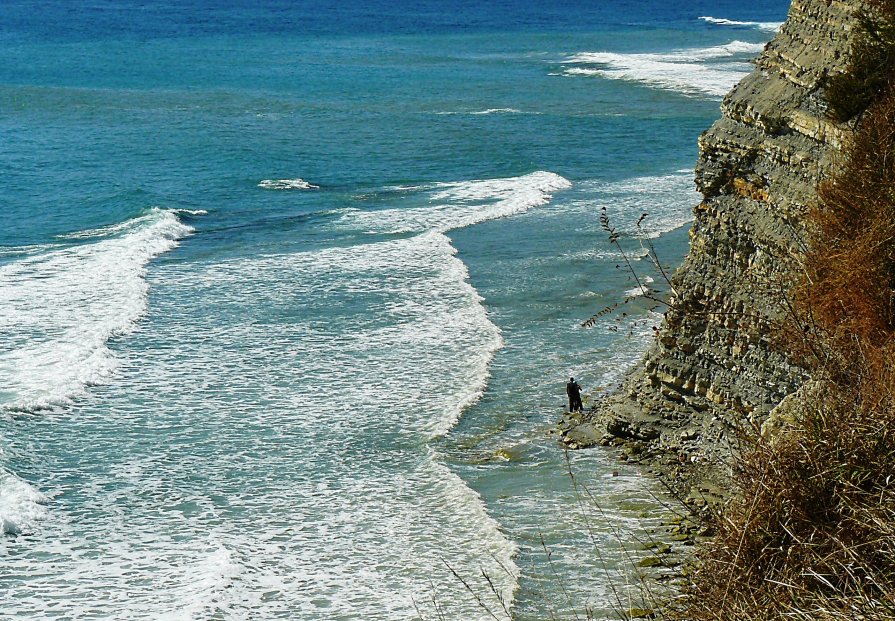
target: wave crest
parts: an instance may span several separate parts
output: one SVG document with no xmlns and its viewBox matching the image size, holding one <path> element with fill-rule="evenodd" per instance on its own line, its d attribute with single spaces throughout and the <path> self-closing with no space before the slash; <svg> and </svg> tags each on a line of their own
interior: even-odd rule
<svg viewBox="0 0 895 621">
<path fill-rule="evenodd" d="M 118 359 L 106 344 L 111 337 L 131 332 L 147 307 L 148 286 L 144 278 L 147 264 L 152 258 L 170 250 L 193 229 L 181 222 L 173 211 L 154 208 L 141 217 L 107 227 L 69 235 L 69 239 L 94 241 L 39 252 L 0 267 L 0 325 L 16 326 L 7 336 L 8 348 L 0 354 L 0 372 L 6 379 L 0 397 L 0 410 L 35 410 L 69 403 L 88 386 L 104 382 L 117 368 Z"/>
<path fill-rule="evenodd" d="M 540 171 L 517 177 L 438 184 L 428 192 L 429 206 L 353 212 L 344 216 L 340 224 L 345 227 L 360 228 L 373 233 L 399 233 L 422 232 L 430 230 L 441 232 L 462 228 L 486 221 L 520 214 L 550 201 L 553 193 L 571 187 L 571 182 L 553 172 Z"/>
<path fill-rule="evenodd" d="M 699 19 L 713 25 L 744 27 L 753 28 L 770 32 L 777 32 L 784 22 L 767 22 L 745 21 L 740 21 L 723 18 L 717 18 L 709 16 L 700 16 Z"/>
<path fill-rule="evenodd" d="M 736 40 L 724 45 L 678 50 L 665 53 L 633 53 L 627 54 L 606 52 L 580 53 L 569 57 L 563 64 L 578 65 L 565 70 L 563 74 L 569 76 L 592 76 L 636 82 L 689 95 L 722 97 L 752 70 L 745 60 L 764 49 L 764 44 L 744 42 Z"/>
<path fill-rule="evenodd" d="M 319 189 L 320 186 L 312 184 L 300 178 L 293 179 L 267 179 L 260 181 L 256 186 L 260 188 L 274 190 L 300 190 Z"/>
</svg>

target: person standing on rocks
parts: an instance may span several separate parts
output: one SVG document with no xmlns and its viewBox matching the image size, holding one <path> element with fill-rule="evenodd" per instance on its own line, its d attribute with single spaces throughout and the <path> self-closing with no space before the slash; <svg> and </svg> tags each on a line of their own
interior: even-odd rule
<svg viewBox="0 0 895 621">
<path fill-rule="evenodd" d="M 581 386 L 575 381 L 574 377 L 570 377 L 570 379 L 566 386 L 568 398 L 569 398 L 569 412 L 582 411 L 583 407 L 581 397 Z"/>
</svg>

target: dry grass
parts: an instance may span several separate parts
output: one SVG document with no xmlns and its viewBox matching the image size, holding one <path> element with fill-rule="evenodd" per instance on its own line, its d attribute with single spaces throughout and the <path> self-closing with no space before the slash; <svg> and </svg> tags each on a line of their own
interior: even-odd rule
<svg viewBox="0 0 895 621">
<path fill-rule="evenodd" d="M 895 377 L 890 370 L 884 373 L 872 399 L 856 398 L 832 384 L 817 393 L 814 402 L 802 404 L 797 422 L 780 437 L 759 440 L 740 461 L 736 476 L 740 493 L 718 521 L 716 538 L 701 552 L 701 563 L 692 576 L 682 618 L 698 620 L 859 619 L 895 619 L 895 399 Z"/>
<path fill-rule="evenodd" d="M 812 242 L 804 263 L 804 276 L 796 288 L 797 312 L 796 323 L 804 337 L 791 344 L 802 354 L 808 355 L 807 364 L 815 369 L 826 369 L 837 381 L 856 383 L 865 366 L 879 363 L 866 357 L 878 357 L 895 335 L 895 181 L 895 91 L 891 91 L 868 110 L 849 150 L 847 162 L 842 172 L 819 189 L 820 205 L 808 216 Z"/>
<path fill-rule="evenodd" d="M 839 174 L 820 188 L 820 205 L 808 217 L 811 250 L 805 255 L 803 276 L 795 289 L 787 336 L 789 346 L 811 372 L 817 384 L 790 408 L 788 424 L 771 438 L 754 431 L 743 436 L 747 447 L 737 458 L 734 483 L 739 493 L 716 520 L 716 536 L 701 552 L 681 607 L 668 616 L 693 620 L 895 620 L 895 88 L 895 47 L 885 66 L 864 69 L 881 76 Z M 878 0 L 874 8 L 895 16 L 895 0 Z"/>
</svg>

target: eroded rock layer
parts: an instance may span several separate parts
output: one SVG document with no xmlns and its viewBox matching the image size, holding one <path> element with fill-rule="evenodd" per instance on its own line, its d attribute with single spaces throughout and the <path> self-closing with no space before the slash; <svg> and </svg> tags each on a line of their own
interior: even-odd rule
<svg viewBox="0 0 895 621">
<path fill-rule="evenodd" d="M 838 155 L 851 130 L 825 118 L 822 84 L 826 76 L 844 69 L 857 3 L 819 0 L 793 0 L 787 21 L 756 61 L 756 69 L 724 98 L 721 118 L 699 139 L 700 153 L 695 180 L 704 199 L 695 209 L 688 256 L 673 278 L 675 295 L 657 340 L 617 394 L 607 398 L 596 418 L 566 433 L 567 443 L 581 445 L 594 443 L 607 433 L 622 438 L 656 441 L 695 460 L 715 458 L 725 453 L 724 443 L 737 425 L 750 422 L 759 424 L 773 408 L 805 381 L 803 374 L 773 342 L 774 323 L 786 313 L 786 299 L 802 238 L 800 221 L 815 200 L 817 184 L 835 167 Z"/>
</svg>

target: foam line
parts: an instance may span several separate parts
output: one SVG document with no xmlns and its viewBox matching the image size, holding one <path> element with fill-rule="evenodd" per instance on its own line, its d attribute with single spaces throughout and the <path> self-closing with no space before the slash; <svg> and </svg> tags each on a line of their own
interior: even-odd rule
<svg viewBox="0 0 895 621">
<path fill-rule="evenodd" d="M 148 287 L 144 279 L 147 263 L 154 257 L 175 247 L 178 240 L 191 232 L 192 228 L 180 222 L 174 212 L 154 208 L 143 216 L 105 228 L 69 235 L 73 239 L 98 239 L 94 242 L 49 250 L 0 266 L 0 325 L 15 327 L 3 336 L 9 346 L 0 356 L 0 372 L 7 378 L 0 400 L 0 409 L 33 410 L 68 403 L 90 385 L 104 382 L 115 370 L 118 360 L 106 345 L 111 337 L 133 331 L 137 321 L 146 312 Z"/>
<path fill-rule="evenodd" d="M 300 190 L 319 189 L 320 186 L 312 184 L 300 178 L 293 179 L 266 179 L 261 181 L 256 185 L 260 188 L 272 190 Z"/>
<path fill-rule="evenodd" d="M 734 41 L 725 45 L 672 51 L 667 53 L 640 53 L 626 54 L 606 52 L 579 53 L 568 58 L 563 64 L 574 65 L 562 73 L 567 76 L 598 76 L 603 78 L 636 82 L 663 89 L 676 91 L 684 94 L 721 97 L 747 75 L 751 67 L 742 62 L 748 57 L 761 51 L 765 45 L 738 41 Z"/>
<path fill-rule="evenodd" d="M 484 115 L 499 114 L 503 113 L 508 114 L 518 114 L 523 112 L 517 109 L 509 108 L 491 108 L 486 110 L 471 112 L 472 115 Z"/>
<path fill-rule="evenodd" d="M 428 196 L 429 206 L 353 212 L 344 216 L 340 223 L 342 227 L 356 228 L 375 233 L 402 233 L 421 232 L 431 230 L 444 232 L 469 226 L 486 221 L 523 213 L 533 208 L 548 203 L 554 192 L 571 187 L 571 183 L 555 173 L 541 171 L 518 177 L 439 184 Z"/>
<path fill-rule="evenodd" d="M 722 18 L 717 18 L 709 16 L 700 16 L 699 19 L 708 23 L 715 25 L 726 26 L 745 27 L 754 28 L 765 31 L 772 32 L 777 32 L 784 22 L 767 22 L 745 21 L 739 21 Z"/>
<path fill-rule="evenodd" d="M 527 112 L 513 108 L 489 108 L 487 109 L 472 111 L 447 111 L 437 112 L 434 114 L 441 116 L 465 115 L 480 116 L 498 114 L 541 114 L 537 112 Z"/>
</svg>

